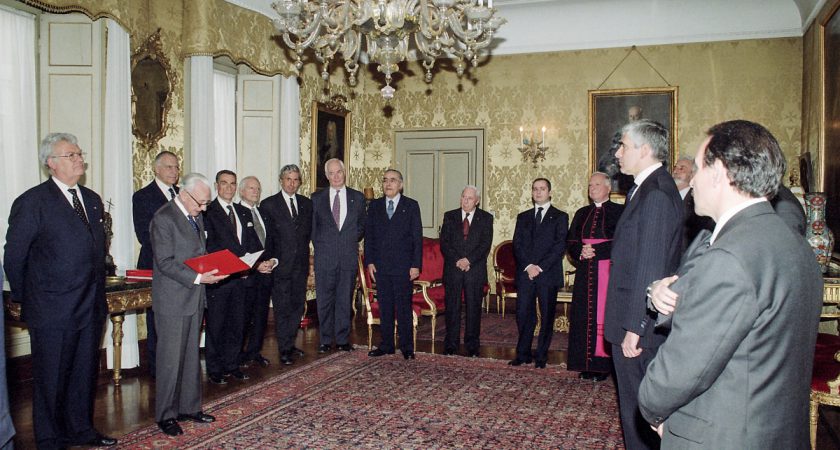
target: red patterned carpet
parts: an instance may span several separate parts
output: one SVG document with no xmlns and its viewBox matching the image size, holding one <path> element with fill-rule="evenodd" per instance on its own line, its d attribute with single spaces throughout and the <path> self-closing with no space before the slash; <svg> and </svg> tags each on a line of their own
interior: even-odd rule
<svg viewBox="0 0 840 450">
<path fill-rule="evenodd" d="M 512 348 L 516 347 L 518 332 L 515 314 L 506 314 L 504 318 L 498 313 L 492 312 L 490 313 L 482 313 L 480 339 L 481 345 Z M 568 333 L 554 333 L 549 350 L 554 351 L 568 350 Z M 417 340 L 431 341 L 431 322 L 428 317 L 422 317 L 417 330 Z M 435 342 L 443 342 L 445 334 L 445 318 L 443 314 L 436 318 L 435 335 Z M 462 341 L 465 328 L 463 318 L 462 319 L 461 333 Z M 531 346 L 536 348 L 536 338 Z"/>
<path fill-rule="evenodd" d="M 415 361 L 405 361 L 400 355 L 370 358 L 362 350 L 348 353 L 338 352 L 206 405 L 206 411 L 216 416 L 217 422 L 207 425 L 182 423 L 186 434 L 170 439 L 151 426 L 119 438 L 120 446 L 134 448 L 405 448 L 621 448 L 622 442 L 614 386 L 611 382 L 596 383 L 582 380 L 555 365 L 543 370 L 507 366 L 505 361 L 435 355 L 420 353 Z"/>
</svg>

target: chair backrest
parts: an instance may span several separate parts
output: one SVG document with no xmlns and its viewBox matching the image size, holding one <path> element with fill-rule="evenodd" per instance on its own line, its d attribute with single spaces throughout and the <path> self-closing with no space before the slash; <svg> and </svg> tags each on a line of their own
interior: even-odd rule
<svg viewBox="0 0 840 450">
<path fill-rule="evenodd" d="M 512 280 L 515 278 L 516 264 L 512 240 L 506 240 L 498 244 L 493 251 L 493 259 L 494 267 L 498 268 L 504 278 L 508 280 Z"/>
<path fill-rule="evenodd" d="M 370 311 L 370 302 L 374 302 L 375 290 L 373 287 L 372 281 L 369 274 L 364 265 L 364 255 L 360 252 L 358 256 L 358 272 L 359 284 L 362 290 L 367 310 Z"/>
<path fill-rule="evenodd" d="M 443 277 L 444 263 L 444 259 L 440 249 L 440 243 L 439 239 L 423 237 L 422 264 L 422 270 L 417 280 L 433 282 L 440 281 Z"/>
</svg>

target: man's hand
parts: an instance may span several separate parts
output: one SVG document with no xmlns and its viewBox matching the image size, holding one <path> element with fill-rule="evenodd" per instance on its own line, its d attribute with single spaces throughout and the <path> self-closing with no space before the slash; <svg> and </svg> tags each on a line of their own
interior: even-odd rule
<svg viewBox="0 0 840 450">
<path fill-rule="evenodd" d="M 373 264 L 369 264 L 368 267 L 368 272 L 372 282 L 376 282 L 375 276 L 376 270 L 375 265 Z"/>
<path fill-rule="evenodd" d="M 641 337 L 633 332 L 627 331 L 621 345 L 623 355 L 627 358 L 633 358 L 638 357 L 642 353 L 642 349 L 637 347 Z"/>
<path fill-rule="evenodd" d="M 410 268 L 409 274 L 410 276 L 410 280 L 412 280 L 412 281 L 419 277 L 420 271 L 420 269 L 418 268 Z"/>
<path fill-rule="evenodd" d="M 270 260 L 265 260 L 267 261 L 264 261 L 258 265 L 257 270 L 261 273 L 267 274 L 271 273 L 274 267 L 274 263 Z"/>
<path fill-rule="evenodd" d="M 673 276 L 661 279 L 653 283 L 650 295 L 651 299 L 651 303 L 656 309 L 660 313 L 664 315 L 669 315 L 674 311 L 679 296 L 668 287 L 678 279 L 678 275 L 673 275 Z"/>
<path fill-rule="evenodd" d="M 526 270 L 527 273 L 530 280 L 532 280 L 538 276 L 542 271 L 540 267 L 536 265 L 530 265 Z"/>
<path fill-rule="evenodd" d="M 595 251 L 591 244 L 584 244 L 581 251 L 581 258 L 582 260 L 586 260 L 594 258 L 595 254 Z"/>
<path fill-rule="evenodd" d="M 228 277 L 230 275 L 218 275 L 220 276 L 214 275 L 219 272 L 217 268 L 209 272 L 202 273 L 200 279 L 200 283 L 205 284 L 214 284 Z"/>
<path fill-rule="evenodd" d="M 460 259 L 456 262 L 456 267 L 461 270 L 465 272 L 469 271 L 470 269 L 470 264 L 469 260 L 465 257 Z"/>
</svg>

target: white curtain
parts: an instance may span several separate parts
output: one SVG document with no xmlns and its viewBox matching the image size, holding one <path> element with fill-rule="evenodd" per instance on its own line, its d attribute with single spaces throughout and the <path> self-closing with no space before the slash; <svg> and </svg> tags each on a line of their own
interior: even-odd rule
<svg viewBox="0 0 840 450">
<path fill-rule="evenodd" d="M 110 209 L 113 236 L 111 240 L 110 252 L 119 271 L 134 267 L 134 237 L 132 217 L 132 150 L 131 105 L 130 42 L 129 34 L 119 25 L 111 19 L 105 19 L 108 30 L 103 123 L 104 127 L 104 168 L 103 198 L 106 210 Z M 125 314 L 121 367 L 125 369 L 139 366 L 136 313 Z M 111 335 L 112 325 L 109 319 L 105 339 L 108 366 L 111 370 L 113 363 L 112 356 L 113 351 Z M 114 203 L 109 208 L 108 201 Z"/>
<path fill-rule="evenodd" d="M 209 177 L 214 177 L 217 171 L 225 169 L 237 172 L 236 141 L 236 76 L 220 71 L 214 71 L 214 92 L 213 96 L 214 122 L 214 136 L 215 140 L 214 153 L 215 165 Z"/>
<path fill-rule="evenodd" d="M 281 120 L 280 139 L 280 163 L 281 167 L 288 164 L 295 164 L 300 166 L 300 87 L 296 77 L 281 77 L 280 122 Z"/>
<path fill-rule="evenodd" d="M 189 118 L 189 153 L 190 167 L 189 172 L 197 172 L 203 174 L 212 180 L 215 175 L 213 170 L 216 166 L 214 154 L 214 112 L 213 101 L 214 89 L 213 85 L 214 79 L 213 60 L 211 56 L 191 56 L 186 60 L 186 65 L 189 72 L 188 78 Z"/>
<path fill-rule="evenodd" d="M 4 246 L 7 227 L 7 220 L 12 202 L 23 192 L 39 183 L 38 145 L 39 141 L 38 133 L 36 85 L 35 37 L 36 23 L 33 15 L 0 5 L 0 162 L 0 174 L 2 178 L 0 182 L 0 257 Z"/>
</svg>

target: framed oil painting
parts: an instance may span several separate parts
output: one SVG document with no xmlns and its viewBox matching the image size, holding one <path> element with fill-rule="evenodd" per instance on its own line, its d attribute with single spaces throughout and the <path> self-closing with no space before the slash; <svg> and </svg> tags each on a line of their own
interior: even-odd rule
<svg viewBox="0 0 840 450">
<path fill-rule="evenodd" d="M 621 138 L 620 129 L 629 122 L 642 119 L 647 119 L 659 122 L 669 130 L 670 142 L 669 161 L 666 162 L 669 172 L 675 161 L 676 143 L 678 87 L 660 88 L 621 89 L 617 90 L 589 90 L 589 166 L 591 172 L 600 171 L 610 175 L 612 182 L 612 192 L 626 193 L 632 184 L 632 177 L 620 173 L 618 163 L 615 156 Z"/>
<path fill-rule="evenodd" d="M 329 182 L 326 177 L 324 167 L 325 162 L 334 157 L 344 161 L 345 171 L 349 176 L 349 161 L 351 113 L 344 107 L 345 99 L 340 96 L 334 96 L 328 103 L 313 102 L 312 113 L 311 176 L 311 193 L 329 187 Z"/>
<path fill-rule="evenodd" d="M 838 2 L 822 24 L 822 41 L 824 97 L 824 120 L 822 126 L 824 137 L 820 159 L 821 169 L 821 184 L 814 189 L 826 192 L 826 220 L 828 228 L 836 234 L 840 228 L 840 125 L 840 79 L 840 59 L 836 57 L 840 52 L 840 2 Z M 837 245 L 834 252 L 837 253 Z"/>
</svg>

